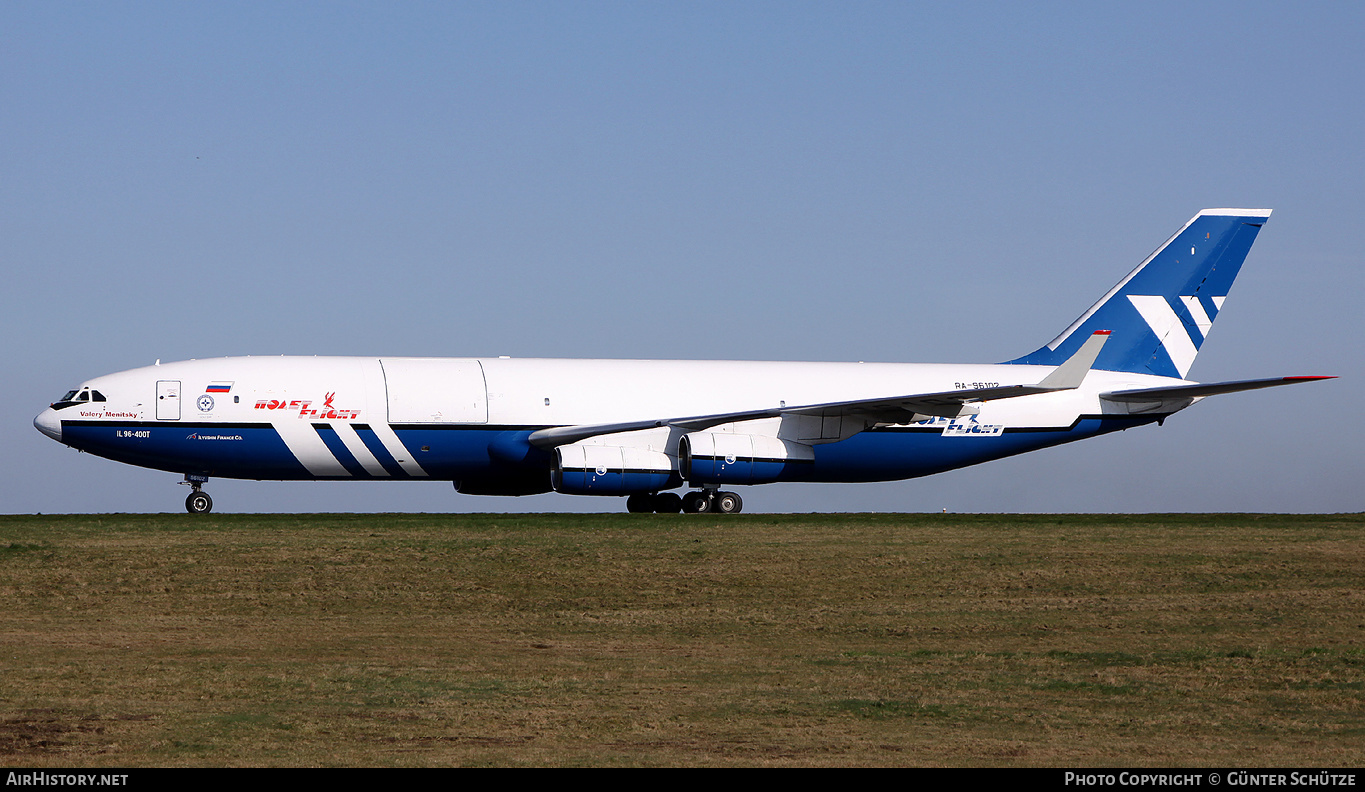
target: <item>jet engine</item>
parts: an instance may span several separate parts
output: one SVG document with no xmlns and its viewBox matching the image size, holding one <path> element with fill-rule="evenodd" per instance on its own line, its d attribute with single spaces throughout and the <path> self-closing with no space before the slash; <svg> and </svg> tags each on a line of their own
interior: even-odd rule
<svg viewBox="0 0 1365 792">
<path fill-rule="evenodd" d="M 695 432 L 682 436 L 679 443 L 679 470 L 684 478 L 696 484 L 757 484 L 777 481 L 787 464 L 814 462 L 814 453 L 811 446 L 781 439 L 773 436 L 741 434 L 721 432 Z"/>
<path fill-rule="evenodd" d="M 552 484 L 557 492 L 569 494 L 594 495 L 618 495 L 645 492 L 656 492 L 681 486 L 682 480 L 675 469 L 674 458 L 665 453 L 645 448 L 597 445 L 581 445 L 571 444 L 555 448 L 556 464 L 552 471 Z"/>
</svg>

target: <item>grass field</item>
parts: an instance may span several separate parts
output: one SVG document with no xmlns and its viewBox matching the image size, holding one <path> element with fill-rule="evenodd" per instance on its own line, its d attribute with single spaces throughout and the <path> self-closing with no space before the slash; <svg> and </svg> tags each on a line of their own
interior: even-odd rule
<svg viewBox="0 0 1365 792">
<path fill-rule="evenodd" d="M 1 640 L 0 761 L 10 766 L 281 765 L 738 765 L 1365 766 L 1365 515 L 739 515 L 619 515 L 138 515 L 0 517 Z"/>
</svg>

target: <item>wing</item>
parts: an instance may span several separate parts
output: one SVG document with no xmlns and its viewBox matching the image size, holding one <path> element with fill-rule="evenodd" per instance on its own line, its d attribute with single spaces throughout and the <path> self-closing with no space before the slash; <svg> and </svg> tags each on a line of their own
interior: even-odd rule
<svg viewBox="0 0 1365 792">
<path fill-rule="evenodd" d="M 1073 389 L 1080 386 L 1109 336 L 1109 331 L 1098 331 L 1071 357 L 1038 383 L 956 390 L 743 411 L 618 423 L 554 427 L 535 431 L 529 437 L 530 443 L 541 448 L 551 448 L 572 443 L 595 436 L 669 426 L 696 431 L 727 423 L 790 415 L 813 416 L 839 416 L 863 419 L 867 423 L 907 423 L 928 416 L 958 417 L 974 403 Z"/>
</svg>

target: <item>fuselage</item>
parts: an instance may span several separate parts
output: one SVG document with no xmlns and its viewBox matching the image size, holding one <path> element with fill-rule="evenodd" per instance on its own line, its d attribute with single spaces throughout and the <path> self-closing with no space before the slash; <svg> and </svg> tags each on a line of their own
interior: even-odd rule
<svg viewBox="0 0 1365 792">
<path fill-rule="evenodd" d="M 1199 384 L 1185 380 L 1258 233 L 1270 215 L 1270 210 L 1214 208 L 1200 211 L 1053 340 L 1021 358 L 995 365 L 470 358 L 238 357 L 161 364 L 91 379 L 34 419 L 40 431 L 74 448 L 134 465 L 182 473 L 192 488 L 186 509 L 203 514 L 213 506 L 202 485 L 208 478 L 289 479 L 451 480 L 463 493 L 517 495 L 550 491 L 586 495 L 626 495 L 629 511 L 740 512 L 741 497 L 719 487 L 780 482 L 866 482 L 918 477 L 1159 420 L 1209 395 L 1287 385 L 1323 377 L 1288 377 Z M 685 497 L 668 492 L 686 484 L 695 490 Z"/>
<path fill-rule="evenodd" d="M 58 403 L 34 420 L 45 433 L 76 449 L 130 464 L 198 476 L 261 479 L 433 479 L 466 482 L 468 492 L 548 491 L 556 455 L 527 442 L 532 432 L 551 427 L 651 420 L 1037 382 L 1051 366 L 468 358 L 238 357 L 160 364 L 90 379 L 75 393 L 100 396 Z M 876 426 L 842 436 L 839 427 L 809 439 L 813 459 L 790 460 L 763 481 L 872 481 L 911 478 L 1132 426 L 1157 418 L 1100 400 L 1099 392 L 1183 382 L 1149 375 L 1094 370 L 1081 388 L 982 403 L 976 415 Z M 650 449 L 676 459 L 683 430 L 663 427 L 625 433 L 605 441 Z M 718 426 L 713 431 L 793 438 L 776 417 Z"/>
</svg>

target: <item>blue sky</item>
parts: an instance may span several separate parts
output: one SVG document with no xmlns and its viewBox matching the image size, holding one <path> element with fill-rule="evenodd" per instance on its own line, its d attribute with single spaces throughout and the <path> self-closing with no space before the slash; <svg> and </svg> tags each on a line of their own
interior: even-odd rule
<svg viewBox="0 0 1365 792">
<path fill-rule="evenodd" d="M 176 476 L 91 458 L 43 438 L 30 423 L 42 407 L 85 378 L 165 360 L 244 354 L 472 355 L 997 362 L 1028 352 L 1055 335 L 1201 207 L 1274 208 L 1190 377 L 1203 381 L 1297 374 L 1341 374 L 1339 381 L 1215 398 L 1150 427 L 908 483 L 745 488 L 747 511 L 1361 511 L 1362 419 L 1355 402 L 1363 353 L 1354 327 L 1362 289 L 1359 218 L 1365 186 L 1364 11 L 1358 4 L 515 3 L 367 3 L 7 3 L 0 7 L 0 326 L 5 338 L 0 400 L 0 513 L 181 510 Z M 616 499 L 465 497 L 440 484 L 211 482 L 219 511 L 619 510 Z"/>
</svg>

